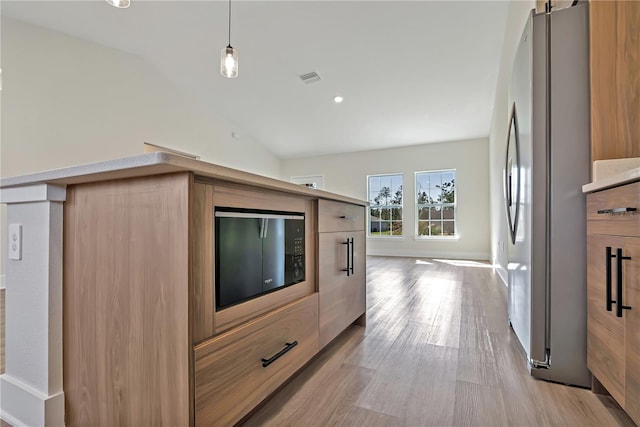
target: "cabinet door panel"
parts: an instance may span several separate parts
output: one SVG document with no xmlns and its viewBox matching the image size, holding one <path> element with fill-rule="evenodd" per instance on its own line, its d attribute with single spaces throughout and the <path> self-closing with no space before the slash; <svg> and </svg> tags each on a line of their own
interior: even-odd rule
<svg viewBox="0 0 640 427">
<path fill-rule="evenodd" d="M 319 270 L 318 274 L 319 292 L 319 309 L 320 347 L 323 347 L 336 337 L 350 324 L 365 312 L 366 300 L 366 274 L 365 235 L 364 231 L 357 232 L 319 233 Z M 354 254 L 348 253 L 347 239 L 353 239 Z M 347 276 L 346 267 L 353 262 L 353 272 Z"/>
<path fill-rule="evenodd" d="M 624 351 L 624 319 L 615 316 L 615 303 L 611 311 L 607 311 L 605 294 L 606 290 L 606 247 L 611 246 L 613 251 L 622 244 L 622 239 L 609 236 L 589 235 L 587 240 L 588 244 L 588 344 L 588 366 L 591 371 L 615 399 L 622 405 L 624 401 L 624 374 L 625 370 Z M 612 258 L 612 299 L 616 299 L 615 286 L 615 260 Z"/>
<path fill-rule="evenodd" d="M 366 265 L 365 242 L 365 231 L 353 233 L 353 255 L 352 260 L 354 264 L 353 274 L 345 282 L 345 307 L 346 325 L 350 324 L 366 311 Z"/>
<path fill-rule="evenodd" d="M 623 238 L 623 255 L 632 258 L 623 262 L 623 266 L 625 293 L 624 305 L 632 307 L 629 311 L 624 309 L 623 316 L 625 323 L 625 347 L 626 361 L 625 366 L 626 370 L 625 383 L 625 401 L 624 408 L 636 424 L 640 425 L 640 238 Z"/>
<path fill-rule="evenodd" d="M 347 245 L 345 243 L 350 233 L 319 233 L 319 270 L 318 275 L 319 289 L 319 307 L 320 347 L 323 347 L 334 338 L 343 330 L 346 323 L 346 315 L 344 307 L 344 295 L 343 291 L 347 277 L 344 270 L 347 266 Z"/>
</svg>

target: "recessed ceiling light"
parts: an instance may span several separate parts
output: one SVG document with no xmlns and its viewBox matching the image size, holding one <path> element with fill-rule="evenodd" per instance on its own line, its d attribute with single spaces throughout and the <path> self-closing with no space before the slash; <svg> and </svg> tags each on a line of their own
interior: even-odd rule
<svg viewBox="0 0 640 427">
<path fill-rule="evenodd" d="M 343 97 L 338 95 L 337 97 L 336 95 L 333 99 L 335 103 L 342 103 L 344 99 Z"/>
<path fill-rule="evenodd" d="M 106 2 L 115 7 L 120 8 L 128 8 L 130 5 L 130 0 L 105 0 Z"/>
</svg>

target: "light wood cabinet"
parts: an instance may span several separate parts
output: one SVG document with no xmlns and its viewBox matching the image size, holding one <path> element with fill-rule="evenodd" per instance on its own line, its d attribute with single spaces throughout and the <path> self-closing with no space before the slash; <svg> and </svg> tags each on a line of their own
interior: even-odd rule
<svg viewBox="0 0 640 427">
<path fill-rule="evenodd" d="M 299 369 L 318 351 L 318 295 L 314 294 L 301 300 L 269 313 L 251 322 L 196 346 L 194 350 L 195 366 L 195 398 L 196 424 L 200 426 L 223 425 L 232 425 L 241 419 Z"/>
<path fill-rule="evenodd" d="M 640 157 L 640 99 L 637 95 L 640 91 L 640 57 L 637 53 L 640 49 L 640 37 L 638 37 L 638 24 L 640 20 L 640 1 L 633 1 L 590 0 L 590 67 L 591 89 L 591 156 L 593 161 L 598 160 L 635 157 Z"/>
<path fill-rule="evenodd" d="M 320 323 L 326 322 L 333 338 L 365 312 L 365 251 L 363 206 L 316 199 L 310 194 L 297 194 L 294 185 L 289 192 L 253 187 L 244 183 L 215 180 L 185 172 L 102 181 L 68 186 L 64 217 L 64 365 L 65 419 L 67 425 L 124 426 L 153 426 L 157 425 L 194 426 L 232 425 L 238 422 L 299 370 L 319 351 Z M 217 310 L 215 299 L 215 238 L 214 211 L 216 207 L 302 213 L 305 217 L 305 278 L 293 285 Z M 323 210 L 323 220 L 318 220 L 318 206 L 345 207 L 338 212 Z M 349 230 L 318 233 L 319 224 L 334 230 Z M 349 262 L 349 272 L 340 272 Z M 329 219 L 336 216 L 337 226 Z"/>
<path fill-rule="evenodd" d="M 320 200 L 318 204 L 319 225 L 318 242 L 318 277 L 320 332 L 320 347 L 324 347 L 348 326 L 357 320 L 363 325 L 366 306 L 366 244 L 364 216 L 364 207 Z"/>
<path fill-rule="evenodd" d="M 588 366 L 595 378 L 627 412 L 636 423 L 640 423 L 640 218 L 637 211 L 640 207 L 640 181 L 623 186 L 590 194 L 587 198 L 588 290 Z"/>
</svg>

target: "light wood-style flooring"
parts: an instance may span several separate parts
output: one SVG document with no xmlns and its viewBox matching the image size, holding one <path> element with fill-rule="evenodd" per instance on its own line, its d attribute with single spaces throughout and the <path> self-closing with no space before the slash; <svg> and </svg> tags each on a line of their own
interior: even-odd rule
<svg viewBox="0 0 640 427">
<path fill-rule="evenodd" d="M 536 380 L 528 374 L 525 360 L 507 320 L 507 289 L 487 263 L 407 258 L 367 257 L 367 327 L 352 326 L 325 349 L 301 372 L 246 421 L 247 426 L 624 426 L 634 426 L 633 422 L 607 397 L 595 395 L 589 390 Z"/>
</svg>

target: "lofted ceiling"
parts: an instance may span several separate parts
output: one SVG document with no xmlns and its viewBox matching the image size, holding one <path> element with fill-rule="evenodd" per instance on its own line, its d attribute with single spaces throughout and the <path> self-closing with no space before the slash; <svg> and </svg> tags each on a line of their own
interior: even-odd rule
<svg viewBox="0 0 640 427">
<path fill-rule="evenodd" d="M 219 52 L 227 43 L 227 1 L 163 1 L 133 0 L 129 9 L 116 9 L 101 0 L 79 1 L 3 1 L 0 7 L 3 15 L 62 32 L 138 55 L 156 67 L 177 85 L 241 129 L 240 135 L 247 133 L 282 158 L 291 158 L 484 137 L 488 136 L 509 1 L 232 1 L 231 43 L 239 52 L 239 78 L 226 79 L 219 75 Z M 298 76 L 313 71 L 321 76 L 320 82 L 305 85 Z M 339 94 L 345 97 L 343 104 L 334 104 L 333 97 Z"/>
</svg>

